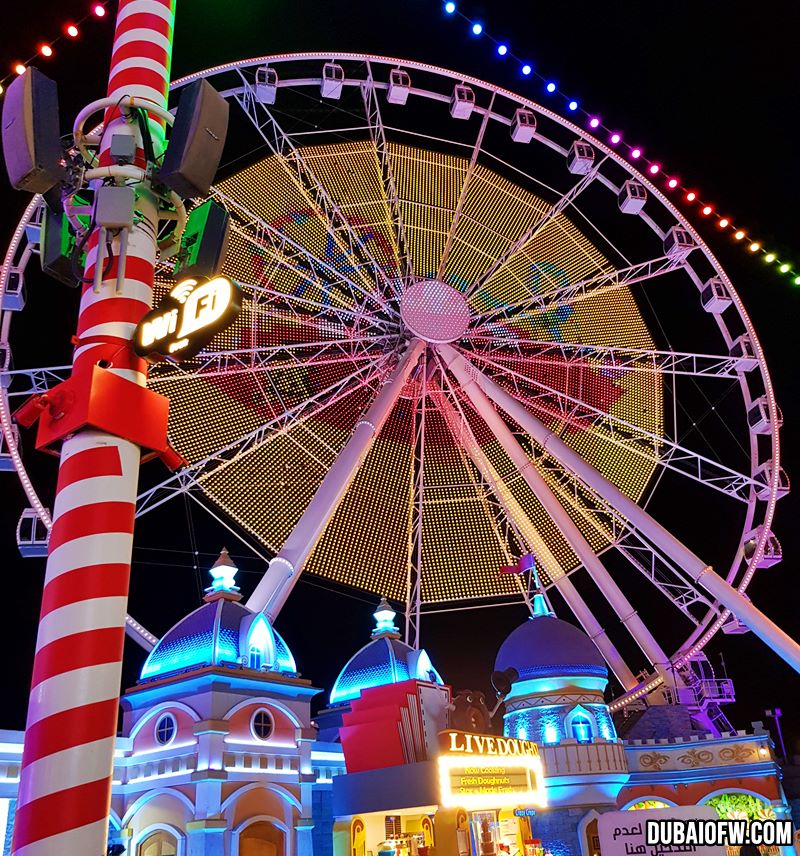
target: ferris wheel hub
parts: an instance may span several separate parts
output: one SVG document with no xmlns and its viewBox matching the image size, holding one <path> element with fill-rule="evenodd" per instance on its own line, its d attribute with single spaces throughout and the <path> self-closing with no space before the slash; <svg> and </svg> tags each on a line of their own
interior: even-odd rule
<svg viewBox="0 0 800 856">
<path fill-rule="evenodd" d="M 437 279 L 422 279 L 414 282 L 404 293 L 401 300 L 401 316 L 405 325 L 413 334 L 427 342 L 440 344 L 453 342 L 461 338 L 467 330 L 471 317 L 470 310 L 464 295 L 449 285 Z"/>
</svg>

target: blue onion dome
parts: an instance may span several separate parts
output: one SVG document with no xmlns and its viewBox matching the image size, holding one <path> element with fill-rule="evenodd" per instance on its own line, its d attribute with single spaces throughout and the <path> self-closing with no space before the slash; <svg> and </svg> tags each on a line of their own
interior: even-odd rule
<svg viewBox="0 0 800 856">
<path fill-rule="evenodd" d="M 236 567 L 225 548 L 211 570 L 213 583 L 206 591 L 203 605 L 179 622 L 165 634 L 148 656 L 140 675 L 140 683 L 156 680 L 205 667 L 230 667 L 295 676 L 298 672 L 293 656 L 285 642 L 263 614 L 253 612 L 240 603 L 241 596 L 235 582 Z"/>
<path fill-rule="evenodd" d="M 363 689 L 398 683 L 413 679 L 431 682 L 442 685 L 444 681 L 433 666 L 427 653 L 423 649 L 417 650 L 401 641 L 399 630 L 394 624 L 395 612 L 384 597 L 374 614 L 376 627 L 372 634 L 372 640 L 350 659 L 340 673 L 331 691 L 330 706 L 346 704 L 359 697 Z"/>
<path fill-rule="evenodd" d="M 608 678 L 608 672 L 604 659 L 594 642 L 581 630 L 569 623 L 539 609 L 536 614 L 514 630 L 501 646 L 496 658 L 495 671 L 502 671 L 512 668 L 518 672 L 520 681 L 544 677 L 590 676 Z"/>
</svg>

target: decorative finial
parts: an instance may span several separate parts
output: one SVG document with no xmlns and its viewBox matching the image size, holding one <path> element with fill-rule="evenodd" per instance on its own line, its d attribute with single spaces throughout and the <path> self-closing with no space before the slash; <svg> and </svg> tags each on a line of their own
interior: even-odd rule
<svg viewBox="0 0 800 856">
<path fill-rule="evenodd" d="M 553 613 L 545 596 L 540 580 L 537 566 L 535 561 L 532 556 L 528 569 L 530 570 L 532 578 L 533 586 L 535 592 L 532 607 L 532 618 L 543 617 L 553 617 Z"/>
<path fill-rule="evenodd" d="M 223 547 L 218 558 L 210 570 L 213 581 L 208 593 L 226 592 L 235 593 L 239 591 L 235 578 L 238 568 L 232 560 L 227 549 Z"/>
<path fill-rule="evenodd" d="M 376 622 L 376 627 L 371 636 L 376 637 L 384 635 L 399 635 L 399 630 L 394 624 L 394 619 L 397 614 L 384 596 L 380 602 L 374 614 Z"/>
</svg>

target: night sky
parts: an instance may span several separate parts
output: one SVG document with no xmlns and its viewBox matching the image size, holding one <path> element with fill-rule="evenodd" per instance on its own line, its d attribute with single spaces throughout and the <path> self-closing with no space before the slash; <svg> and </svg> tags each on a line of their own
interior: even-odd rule
<svg viewBox="0 0 800 856">
<path fill-rule="evenodd" d="M 797 159 L 798 30 L 800 14 L 792 0 L 773 0 L 755 5 L 704 0 L 680 4 L 619 0 L 604 4 L 582 0 L 546 4 L 498 2 L 482 5 L 466 0 L 459 7 L 574 95 L 634 139 L 778 252 L 800 265 Z M 496 58 L 488 41 L 470 37 L 465 23 L 443 16 L 440 0 L 228 0 L 179 0 L 173 72 L 175 77 L 227 61 L 274 53 L 323 50 L 370 52 L 418 60 L 460 70 L 537 98 L 539 87 Z M 264 564 L 197 505 L 178 502 L 142 519 L 136 534 L 130 613 L 158 635 L 198 605 L 207 569 L 225 543 L 242 569 L 239 582 L 247 595 Z M 745 302 L 765 351 L 785 420 L 782 435 L 784 467 L 800 483 L 800 398 L 795 366 L 800 289 L 708 228 L 703 230 Z M 375 599 L 359 592 L 334 592 L 313 580 L 302 579 L 276 624 L 288 642 L 304 675 L 328 690 L 345 660 L 369 638 Z M 23 728 L 45 560 L 19 558 L 14 535 L 24 496 L 13 474 L 0 474 L 0 540 L 8 630 L 6 687 L 0 728 Z M 740 699 L 726 711 L 738 728 L 763 717 L 764 708 L 783 706 L 789 751 L 800 752 L 800 678 L 753 636 L 720 636 L 706 649 L 715 667 L 722 652 Z M 521 608 L 507 608 L 428 619 L 421 639 L 443 677 L 457 688 L 489 689 L 488 678 L 499 643 L 524 618 Z M 14 324 L 15 353 L 20 367 L 67 363 L 77 303 L 76 294 L 53 281 L 31 275 L 28 308 Z M 61 44 L 47 67 L 60 86 L 63 130 L 81 106 L 103 95 L 113 30 L 111 21 L 90 20 L 78 43 Z M 774 528 L 784 547 L 783 563 L 758 572 L 749 592 L 757 605 L 795 637 L 800 637 L 798 573 L 800 492 L 780 501 Z M 89 5 L 81 0 L 34 0 L 4 8 L 0 67 L 32 55 L 38 42 L 54 38 L 64 20 L 82 18 Z M 710 523 L 696 494 L 677 479 L 659 501 L 662 519 L 698 545 L 707 538 L 710 554 L 725 536 L 724 520 Z M 51 497 L 56 461 L 36 454 L 26 436 L 26 462 L 44 497 Z M 1 186 L 0 241 L 4 246 L 28 198 Z M 136 646 L 126 642 L 125 685 L 134 683 L 145 654 Z M 664 629 L 656 612 L 651 619 L 656 636 Z M 153 462 L 144 479 L 158 478 Z M 719 336 L 705 350 L 718 353 Z"/>
</svg>

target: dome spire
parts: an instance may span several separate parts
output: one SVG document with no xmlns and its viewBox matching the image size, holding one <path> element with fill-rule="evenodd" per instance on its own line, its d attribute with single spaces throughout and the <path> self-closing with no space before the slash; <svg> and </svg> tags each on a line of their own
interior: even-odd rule
<svg viewBox="0 0 800 856">
<path fill-rule="evenodd" d="M 376 621 L 376 627 L 372 633 L 372 638 L 389 637 L 399 638 L 400 634 L 399 630 L 394 624 L 394 620 L 396 613 L 385 597 L 382 598 L 376 610 L 373 614 Z"/>
<path fill-rule="evenodd" d="M 530 568 L 535 592 L 532 605 L 532 613 L 531 618 L 548 617 L 554 617 L 554 613 L 549 605 L 539 578 L 538 568 L 534 560 L 530 564 Z"/>
<path fill-rule="evenodd" d="M 235 579 L 238 568 L 231 558 L 226 547 L 223 547 L 218 558 L 209 571 L 212 578 L 212 585 L 206 589 L 204 600 L 209 601 L 222 598 L 234 600 L 239 600 L 241 596 Z"/>
</svg>

